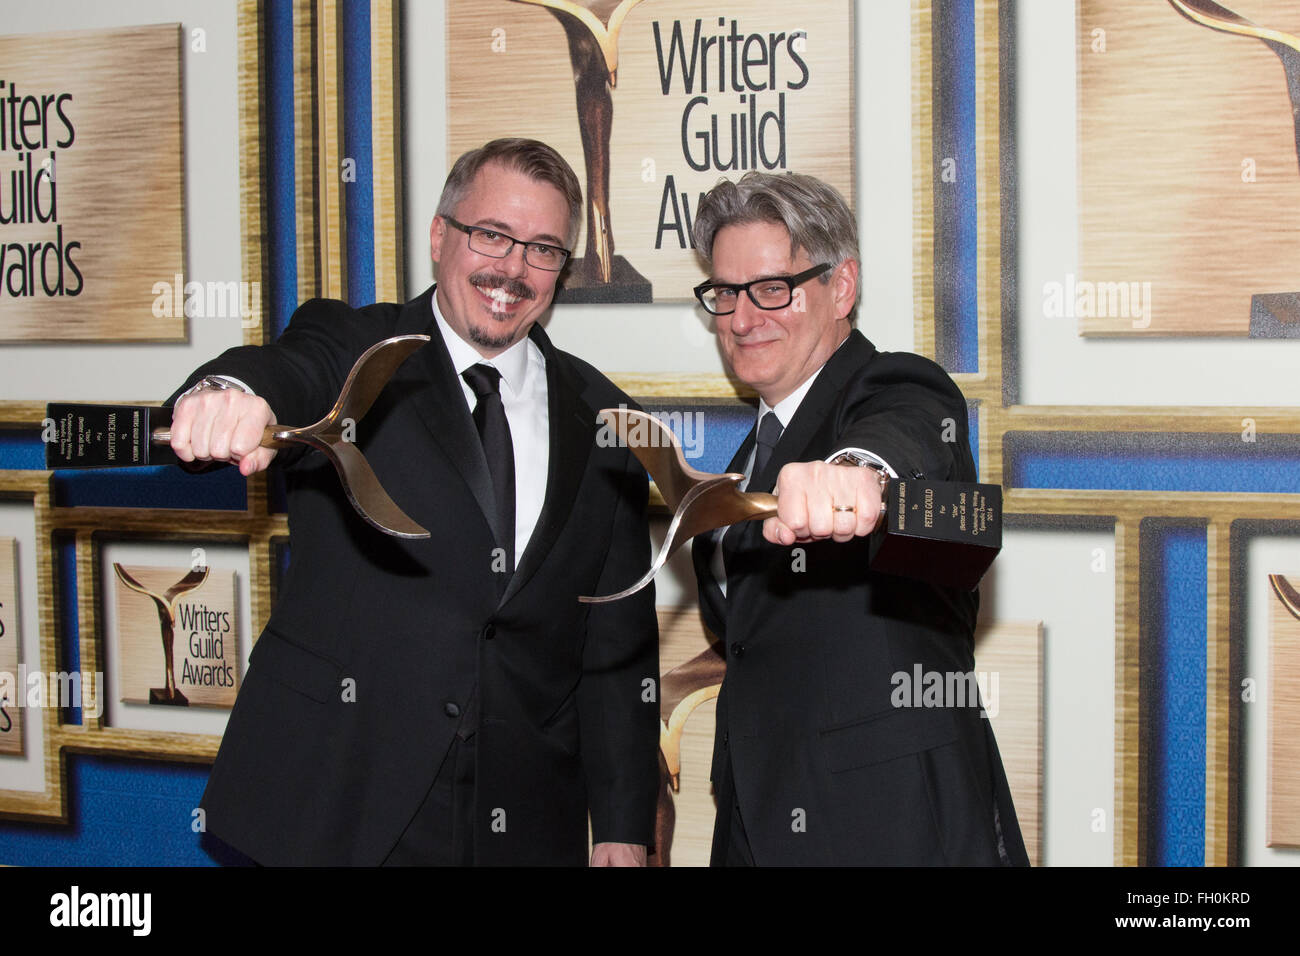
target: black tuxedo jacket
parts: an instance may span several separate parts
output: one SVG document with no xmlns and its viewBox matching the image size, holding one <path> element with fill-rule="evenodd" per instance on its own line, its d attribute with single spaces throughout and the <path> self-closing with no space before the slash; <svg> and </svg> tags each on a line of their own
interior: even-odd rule
<svg viewBox="0 0 1300 956">
<path fill-rule="evenodd" d="M 475 861 L 490 864 L 585 864 L 589 810 L 594 840 L 651 844 L 658 776 L 658 695 L 644 683 L 658 679 L 657 628 L 651 590 L 612 604 L 580 605 L 577 596 L 619 591 L 642 575 L 649 562 L 645 472 L 625 449 L 596 446 L 596 410 L 630 400 L 588 364 L 554 348 L 537 325 L 530 332 L 547 360 L 550 448 L 545 502 L 535 531 L 503 595 L 491 569 L 495 519 L 491 483 L 480 441 L 431 310 L 432 288 L 405 305 L 379 304 L 355 310 L 340 301 L 312 300 L 301 307 L 275 346 L 233 349 L 194 373 L 234 375 L 265 397 L 281 423 L 309 424 L 327 413 L 359 353 L 383 337 L 428 332 L 433 339 L 406 361 L 356 429 L 357 444 L 394 500 L 432 535 L 428 540 L 403 540 L 378 532 L 356 515 L 324 455 L 279 453 L 287 475 L 291 560 L 268 625 L 257 641 L 203 799 L 209 831 L 264 864 L 379 864 L 417 811 L 456 733 L 476 732 Z"/>
<path fill-rule="evenodd" d="M 713 862 L 725 862 L 733 801 L 737 802 L 756 864 L 859 864 L 1028 863 L 991 728 L 975 707 L 897 707 L 898 674 L 972 672 L 977 595 L 869 571 L 867 538 L 781 547 L 765 542 L 759 521 L 733 525 L 721 540 L 728 582 L 725 599 L 710 570 L 711 537 L 699 536 L 693 549 L 704 621 L 725 643 L 728 669 L 718 702 L 713 777 L 718 803 Z M 855 329 L 824 367 L 784 432 L 762 474 L 752 476 L 749 491 L 771 491 L 783 464 L 822 459 L 844 447 L 861 447 L 882 457 L 903 477 L 974 481 L 975 471 L 967 443 L 967 410 L 964 398 L 940 366 L 909 353 L 881 353 Z M 755 441 L 752 431 L 728 470 L 742 470 Z"/>
</svg>

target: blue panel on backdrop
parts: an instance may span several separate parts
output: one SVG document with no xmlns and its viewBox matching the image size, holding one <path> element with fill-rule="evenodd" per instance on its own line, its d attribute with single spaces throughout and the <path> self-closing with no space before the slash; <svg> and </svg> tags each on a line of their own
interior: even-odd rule
<svg viewBox="0 0 1300 956">
<path fill-rule="evenodd" d="M 342 0 L 341 13 L 343 76 L 342 102 L 345 158 L 355 162 L 355 181 L 343 181 L 346 199 L 346 259 L 348 300 L 355 308 L 375 301 L 372 132 L 371 109 L 370 0 Z"/>
<path fill-rule="evenodd" d="M 54 478 L 54 505 L 61 507 L 101 507 L 245 510 L 247 482 L 234 467 L 223 467 L 204 474 L 191 474 L 176 466 L 167 465 L 125 469 L 70 470 L 57 472 Z"/>
<path fill-rule="evenodd" d="M 293 35 L 293 0 L 268 0 L 265 23 L 266 87 L 265 111 L 267 159 L 267 252 L 270 282 L 271 338 L 279 338 L 298 303 L 298 280 L 296 203 Z"/>
<path fill-rule="evenodd" d="M 1008 487 L 1036 488 L 1296 493 L 1300 488 L 1300 436 L 1256 434 L 1255 441 L 1245 441 L 1237 434 L 1218 435 L 1177 433 L 1010 432 L 1005 436 L 1004 457 Z"/>
<path fill-rule="evenodd" d="M 211 866 L 217 862 L 200 844 L 200 834 L 193 832 L 194 815 L 210 771 L 209 766 L 94 757 L 69 753 L 67 757 L 67 784 L 70 789 L 69 825 L 0 822 L 0 864 L 46 866 Z"/>
<path fill-rule="evenodd" d="M 44 468 L 44 444 L 41 439 L 39 430 L 34 427 L 27 429 L 8 429 L 0 430 L 0 469 L 21 470 L 39 470 Z"/>
<path fill-rule="evenodd" d="M 57 636 L 60 653 L 61 669 L 71 672 L 80 672 L 79 622 L 77 613 L 78 581 L 76 562 L 75 537 L 70 533 L 61 533 L 55 536 L 54 553 L 56 576 L 56 598 L 59 611 L 58 620 L 59 631 Z M 78 705 L 63 709 L 63 718 L 67 723 L 82 724 L 82 708 Z M 96 685 L 96 693 L 100 692 L 104 686 L 100 683 Z"/>
<path fill-rule="evenodd" d="M 682 444 L 685 457 L 691 467 L 710 473 L 724 473 L 733 456 L 754 425 L 756 412 L 755 406 L 738 401 L 724 404 L 666 404 L 642 403 L 645 410 L 657 417 L 672 430 Z"/>
<path fill-rule="evenodd" d="M 933 15 L 933 177 L 935 233 L 934 266 L 934 299 L 937 361 L 951 372 L 978 372 L 978 200 L 976 176 L 975 107 L 975 13 L 973 0 L 935 0 Z"/>
<path fill-rule="evenodd" d="M 1147 712 L 1150 717 L 1148 822 L 1150 837 L 1150 864 L 1160 866 L 1203 866 L 1204 860 L 1206 749 L 1207 614 L 1207 543 L 1205 527 L 1144 521 L 1142 525 L 1142 552 L 1149 555 L 1142 577 L 1142 604 L 1149 609 L 1146 638 L 1151 660 L 1144 663 Z"/>
</svg>

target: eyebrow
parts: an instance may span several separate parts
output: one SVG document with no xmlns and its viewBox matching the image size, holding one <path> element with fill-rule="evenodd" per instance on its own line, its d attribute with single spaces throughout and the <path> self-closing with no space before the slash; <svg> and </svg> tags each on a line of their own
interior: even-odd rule
<svg viewBox="0 0 1300 956">
<path fill-rule="evenodd" d="M 472 225 L 480 227 L 492 228 L 510 234 L 514 228 L 507 223 L 492 219 L 480 219 Z M 532 238 L 521 240 L 526 243 L 536 243 L 551 244 L 563 249 L 563 240 L 559 237 L 547 233 L 543 233 Z"/>
<path fill-rule="evenodd" d="M 770 279 L 786 279 L 799 273 L 771 273 L 762 275 L 749 280 L 739 281 L 729 281 L 712 277 L 708 280 L 709 284 L 728 286 L 743 286 Z"/>
</svg>

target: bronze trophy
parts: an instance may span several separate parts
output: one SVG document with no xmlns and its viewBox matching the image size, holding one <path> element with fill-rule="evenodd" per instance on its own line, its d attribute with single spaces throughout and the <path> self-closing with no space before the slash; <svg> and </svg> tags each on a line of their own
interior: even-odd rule
<svg viewBox="0 0 1300 956">
<path fill-rule="evenodd" d="M 430 339 L 427 334 L 390 337 L 371 346 L 356 360 L 330 413 L 315 424 L 298 428 L 278 424 L 267 427 L 260 445 L 279 449 L 299 442 L 321 451 L 331 461 L 354 508 L 369 524 L 392 536 L 415 539 L 429 537 L 429 533 L 400 509 L 382 487 L 366 459 L 350 439 L 349 425 L 361 420 L 403 361 Z M 46 468 L 72 469 L 173 464 L 178 461 L 168 446 L 170 441 L 171 408 L 150 406 L 120 406 L 77 403 L 49 403 L 46 416 L 54 422 L 57 433 L 46 445 Z"/>
<path fill-rule="evenodd" d="M 574 79 L 578 119 L 583 146 L 586 174 L 587 220 L 586 246 L 583 256 L 572 262 L 555 297 L 557 302 L 652 302 L 651 283 L 620 255 L 616 257 L 609 200 L 613 104 L 611 92 L 617 81 L 619 32 L 627 15 L 642 0 L 515 0 L 545 7 L 560 21 L 567 38 Z"/>
<path fill-rule="evenodd" d="M 126 587 L 150 598 L 154 602 L 159 618 L 164 655 L 165 671 L 164 687 L 149 690 L 149 704 L 188 706 L 189 701 L 177 687 L 174 675 L 174 635 L 177 601 L 182 596 L 201 587 L 208 578 L 209 568 L 194 569 L 160 595 L 147 589 L 130 575 L 120 564 L 115 562 L 113 566 L 118 577 Z"/>
<path fill-rule="evenodd" d="M 890 481 L 883 505 L 885 518 L 871 537 L 871 570 L 929 581 L 934 584 L 973 590 L 1001 548 L 1001 487 L 980 483 L 904 479 Z M 708 474 L 687 465 L 676 435 L 653 416 L 632 408 L 602 409 L 599 414 L 618 445 L 630 448 L 649 472 L 673 515 L 663 546 L 648 571 L 639 581 L 615 595 L 578 597 L 582 603 L 605 603 L 634 594 L 652 581 L 656 573 L 685 541 L 705 532 L 739 522 L 764 519 L 777 514 L 777 497 L 769 493 L 739 491 L 744 474 Z"/>
</svg>

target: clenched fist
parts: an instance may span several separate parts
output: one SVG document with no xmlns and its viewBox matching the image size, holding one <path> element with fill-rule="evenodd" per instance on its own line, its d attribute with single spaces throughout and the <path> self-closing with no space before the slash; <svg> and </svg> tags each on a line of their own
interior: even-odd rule
<svg viewBox="0 0 1300 956">
<path fill-rule="evenodd" d="M 764 520 L 763 531 L 766 541 L 783 546 L 829 538 L 840 543 L 869 534 L 874 530 L 882 514 L 882 485 L 879 472 L 874 468 L 816 462 L 789 463 L 780 470 L 774 491 L 778 499 L 778 515 Z"/>
<path fill-rule="evenodd" d="M 202 388 L 183 397 L 175 405 L 171 428 L 171 448 L 182 461 L 224 461 L 238 464 L 240 473 L 246 477 L 267 468 L 276 454 L 276 449 L 260 447 L 266 427 L 276 423 L 275 415 L 265 400 L 237 389 Z"/>
</svg>

